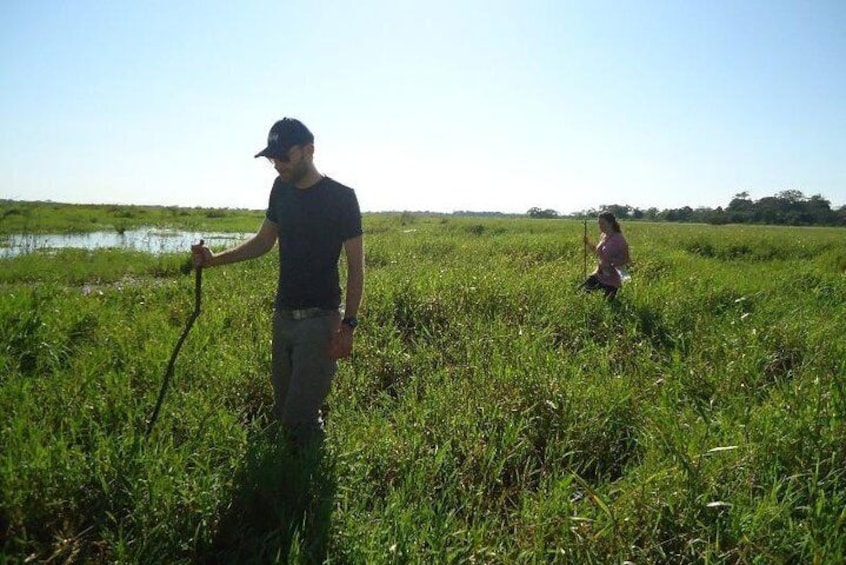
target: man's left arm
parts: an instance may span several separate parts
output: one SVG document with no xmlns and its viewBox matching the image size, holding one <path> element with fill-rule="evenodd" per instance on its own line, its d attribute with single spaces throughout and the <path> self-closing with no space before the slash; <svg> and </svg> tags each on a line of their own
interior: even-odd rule
<svg viewBox="0 0 846 565">
<path fill-rule="evenodd" d="M 346 240 L 343 245 L 347 264 L 347 277 L 344 314 L 344 318 L 357 318 L 358 312 L 363 295 L 364 283 L 364 256 L 362 235 Z M 337 359 L 348 357 L 352 351 L 354 328 L 347 324 L 341 323 L 333 338 L 330 348 L 330 357 Z"/>
<path fill-rule="evenodd" d="M 345 317 L 356 317 L 359 309 L 363 294 L 364 282 L 364 264 L 363 235 L 344 241 L 344 247 L 347 264 L 347 280 L 345 298 Z"/>
</svg>

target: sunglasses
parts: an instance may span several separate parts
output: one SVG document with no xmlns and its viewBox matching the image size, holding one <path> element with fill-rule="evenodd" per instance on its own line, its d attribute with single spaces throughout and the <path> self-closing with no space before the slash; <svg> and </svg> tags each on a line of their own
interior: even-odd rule
<svg viewBox="0 0 846 565">
<path fill-rule="evenodd" d="M 289 148 L 284 155 L 276 157 L 266 157 L 268 161 L 272 164 L 279 163 L 284 164 L 288 164 L 291 160 L 290 151 L 299 146 L 294 146 Z"/>
</svg>

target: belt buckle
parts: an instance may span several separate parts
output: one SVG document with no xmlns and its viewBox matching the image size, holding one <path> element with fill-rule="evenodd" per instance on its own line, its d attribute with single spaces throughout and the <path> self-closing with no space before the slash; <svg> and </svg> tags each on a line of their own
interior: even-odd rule
<svg viewBox="0 0 846 565">
<path fill-rule="evenodd" d="M 294 320 L 299 321 L 315 317 L 321 313 L 322 309 L 315 307 L 310 308 L 300 309 L 291 309 L 286 312 L 289 318 Z"/>
<path fill-rule="evenodd" d="M 291 315 L 292 319 L 297 320 L 297 321 L 306 319 L 310 317 L 313 312 L 313 309 L 295 309 L 291 311 Z"/>
</svg>

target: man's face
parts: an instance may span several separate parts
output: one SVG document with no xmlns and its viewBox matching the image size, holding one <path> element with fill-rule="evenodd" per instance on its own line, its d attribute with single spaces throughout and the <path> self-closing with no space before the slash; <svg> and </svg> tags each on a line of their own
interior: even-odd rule
<svg viewBox="0 0 846 565">
<path fill-rule="evenodd" d="M 283 157 L 269 157 L 268 159 L 273 165 L 279 176 L 285 181 L 291 183 L 295 183 L 306 175 L 308 171 L 306 159 L 306 153 L 304 147 L 298 145 L 290 148 Z"/>
</svg>

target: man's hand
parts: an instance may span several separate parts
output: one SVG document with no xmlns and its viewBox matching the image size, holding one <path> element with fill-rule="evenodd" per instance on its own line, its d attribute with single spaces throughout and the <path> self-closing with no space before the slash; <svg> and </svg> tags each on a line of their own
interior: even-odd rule
<svg viewBox="0 0 846 565">
<path fill-rule="evenodd" d="M 192 245 L 191 249 L 192 255 L 192 260 L 195 267 L 210 267 L 213 258 L 213 254 L 210 249 L 202 243 Z"/>
<path fill-rule="evenodd" d="M 354 330 L 347 325 L 339 322 L 334 331 L 332 337 L 329 347 L 328 355 L 331 360 L 336 360 L 348 357 L 352 354 Z"/>
</svg>

